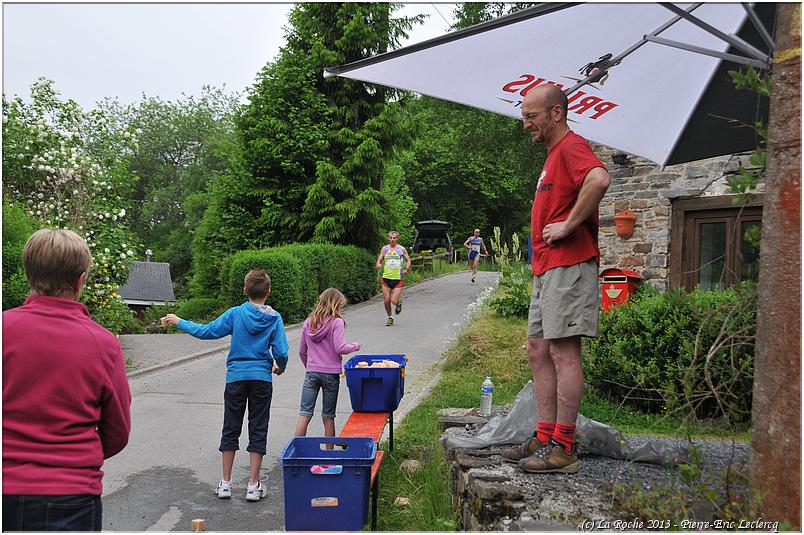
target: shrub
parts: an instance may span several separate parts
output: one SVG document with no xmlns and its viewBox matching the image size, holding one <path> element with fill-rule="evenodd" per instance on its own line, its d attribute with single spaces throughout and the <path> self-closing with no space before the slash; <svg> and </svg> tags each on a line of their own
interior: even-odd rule
<svg viewBox="0 0 804 535">
<path fill-rule="evenodd" d="M 9 203 L 4 196 L 2 210 L 2 264 L 3 278 L 2 287 L 3 291 L 2 306 L 4 310 L 22 305 L 30 290 L 24 272 L 22 261 L 22 251 L 29 236 L 39 228 L 37 221 L 27 215 L 22 205 Z"/>
<path fill-rule="evenodd" d="M 337 288 L 343 292 L 351 303 L 356 303 L 368 299 L 377 293 L 378 289 L 374 266 L 375 258 L 373 254 L 355 246 L 327 244 L 294 244 L 279 248 L 289 252 L 298 258 L 308 257 L 317 282 L 317 294 L 330 287 Z"/>
<path fill-rule="evenodd" d="M 527 318 L 531 299 L 531 290 L 532 278 L 530 265 L 515 263 L 503 267 L 498 285 L 504 289 L 501 295 L 489 301 L 489 306 L 499 315 L 503 317 L 514 316 Z"/>
<path fill-rule="evenodd" d="M 260 268 L 266 270 L 271 278 L 271 292 L 267 302 L 281 314 L 285 323 L 294 323 L 303 319 L 307 314 L 302 302 L 303 288 L 305 284 L 311 284 L 312 280 L 303 273 L 301 263 L 293 256 L 287 253 L 273 249 L 239 251 L 232 256 L 229 265 L 227 281 L 221 290 L 221 302 L 226 306 L 236 306 L 244 302 L 246 298 L 243 294 L 243 284 L 245 275 L 252 269 Z"/>
<path fill-rule="evenodd" d="M 221 307 L 217 299 L 206 297 L 196 297 L 179 303 L 176 310 L 176 316 L 196 322 L 207 322 L 217 317 L 217 313 Z"/>
<path fill-rule="evenodd" d="M 375 258 L 373 254 L 363 249 L 353 246 L 312 243 L 308 244 L 293 244 L 272 248 L 271 250 L 285 252 L 297 258 L 301 264 L 306 279 L 312 279 L 314 284 L 302 288 L 302 302 L 308 312 L 312 310 L 320 293 L 329 287 L 333 287 L 342 291 L 351 303 L 361 302 L 375 295 L 378 290 L 376 273 L 374 268 Z"/>
<path fill-rule="evenodd" d="M 745 284 L 741 288 L 722 291 L 700 291 L 688 292 L 677 290 L 662 293 L 645 285 L 625 304 L 601 315 L 599 337 L 590 341 L 584 358 L 586 379 L 590 386 L 608 398 L 624 402 L 638 409 L 656 412 L 674 412 L 677 416 L 694 419 L 728 417 L 731 422 L 743 422 L 750 419 L 756 303 L 755 285 Z"/>
<path fill-rule="evenodd" d="M 222 260 L 220 274 L 220 297 L 217 303 L 232 306 L 243 302 L 245 298 L 242 294 L 243 278 L 249 269 L 262 268 L 268 272 L 272 280 L 272 291 L 268 303 L 281 312 L 286 323 L 292 323 L 304 319 L 312 310 L 320 293 L 331 286 L 340 289 L 352 303 L 364 301 L 377 293 L 378 287 L 374 266 L 375 258 L 371 253 L 358 247 L 328 244 L 293 244 L 266 249 L 241 251 Z"/>
<path fill-rule="evenodd" d="M 105 306 L 97 308 L 90 313 L 93 320 L 111 332 L 116 334 L 125 333 L 135 333 L 141 331 L 141 326 L 130 308 L 122 300 L 116 299 L 112 299 Z"/>
<path fill-rule="evenodd" d="M 527 317 L 531 298 L 532 271 L 529 264 L 522 262 L 519 237 L 515 232 L 511 237 L 511 250 L 502 239 L 499 227 L 495 227 L 491 240 L 492 250 L 496 251 L 495 255 L 500 267 L 500 273 L 499 285 L 504 289 L 501 296 L 490 301 L 489 305 L 499 315 L 504 317 L 511 316 Z"/>
<path fill-rule="evenodd" d="M 292 244 L 274 248 L 272 250 L 288 253 L 299 261 L 304 277 L 308 282 L 302 286 L 302 307 L 306 312 L 311 312 L 321 292 L 330 286 L 329 259 L 331 252 L 327 249 L 338 246 L 319 244 Z"/>
<path fill-rule="evenodd" d="M 354 246 L 339 246 L 331 245 L 331 262 L 328 269 L 331 273 L 330 284 L 321 290 L 331 286 L 339 289 L 344 293 L 351 303 L 361 302 L 374 296 L 379 290 L 378 281 L 375 268 L 376 256 L 364 249 Z"/>
</svg>

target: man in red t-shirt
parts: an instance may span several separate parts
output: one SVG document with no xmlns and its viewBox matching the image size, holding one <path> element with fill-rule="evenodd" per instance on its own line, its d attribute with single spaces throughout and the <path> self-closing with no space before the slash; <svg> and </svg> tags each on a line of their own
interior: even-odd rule
<svg viewBox="0 0 804 535">
<path fill-rule="evenodd" d="M 580 468 L 574 441 L 575 425 L 584 384 L 580 352 L 580 336 L 597 337 L 599 300 L 598 277 L 599 252 L 597 243 L 598 231 L 598 206 L 609 185 L 609 176 L 603 164 L 593 153 L 587 141 L 570 130 L 567 123 L 567 96 L 552 84 L 543 84 L 528 92 L 522 104 L 524 127 L 535 141 L 544 143 L 548 150 L 547 160 L 537 182 L 531 217 L 533 290 L 528 323 L 528 356 L 539 413 L 537 428 L 533 437 L 521 445 L 504 451 L 503 457 L 529 472 L 576 473 Z"/>
</svg>

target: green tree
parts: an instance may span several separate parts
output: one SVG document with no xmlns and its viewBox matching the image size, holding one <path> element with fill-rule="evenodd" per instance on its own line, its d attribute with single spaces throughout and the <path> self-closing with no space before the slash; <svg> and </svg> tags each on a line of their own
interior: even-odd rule
<svg viewBox="0 0 804 535">
<path fill-rule="evenodd" d="M 428 97 L 424 97 L 410 104 L 407 109 L 411 121 L 420 122 L 420 128 L 428 134 L 417 137 L 404 160 L 404 167 L 413 198 L 418 206 L 417 219 L 438 219 L 450 221 L 454 241 L 464 241 L 468 232 L 477 227 L 489 236 L 493 227 L 498 226 L 506 236 L 528 225 L 536 176 L 546 156 L 543 146 L 533 144 L 529 137 L 522 132 L 521 122 L 507 117 Z"/>
<path fill-rule="evenodd" d="M 193 240 L 192 250 L 193 260 L 193 277 L 190 283 L 191 294 L 195 297 L 217 297 L 220 284 L 220 272 L 223 259 L 240 250 L 264 248 L 270 245 L 261 225 L 255 224 L 255 211 L 259 214 L 259 207 L 262 201 L 261 192 L 253 188 L 252 177 L 245 168 L 242 144 L 233 141 L 224 151 L 227 159 L 227 171 L 214 174 L 210 181 L 207 193 L 192 196 L 187 200 L 188 204 L 194 203 L 205 208 L 202 219 L 197 228 Z"/>
<path fill-rule="evenodd" d="M 463 242 L 469 232 L 478 227 L 488 236 L 496 225 L 507 235 L 527 227 L 536 175 L 543 163 L 546 154 L 542 146 L 534 145 L 524 133 L 520 122 L 507 117 L 449 102 L 423 97 L 411 103 L 406 109 L 410 128 L 427 134 L 416 137 L 411 150 L 404 156 L 404 170 L 417 208 L 417 219 L 442 219 L 451 223 L 453 241 Z M 461 29 L 534 6 L 535 3 L 481 3 L 461 3 L 454 11 L 454 29 Z"/>
<path fill-rule="evenodd" d="M 397 222 L 391 212 L 392 206 L 383 195 L 383 184 L 401 149 L 409 143 L 410 134 L 403 129 L 400 104 L 388 101 L 398 97 L 396 91 L 344 78 L 323 79 L 324 68 L 357 60 L 382 53 L 396 46 L 415 21 L 405 18 L 392 18 L 394 4 L 346 3 L 307 3 L 296 5 L 291 12 L 286 44 L 278 58 L 263 69 L 249 95 L 249 102 L 238 122 L 245 147 L 244 158 L 246 168 L 252 176 L 251 187 L 261 199 L 261 204 L 247 207 L 269 243 L 313 240 L 356 245 L 373 249 L 379 244 L 383 229 Z"/>
<path fill-rule="evenodd" d="M 505 15 L 538 5 L 540 3 L 516 2 L 470 2 L 457 5 L 453 13 L 457 21 L 453 25 L 453 29 L 460 29 L 477 24 L 495 19 Z"/>
<path fill-rule="evenodd" d="M 154 252 L 155 259 L 170 262 L 173 281 L 181 288 L 191 267 L 191 251 L 192 239 L 206 207 L 207 183 L 216 173 L 227 172 L 229 161 L 226 153 L 235 136 L 233 117 L 238 105 L 236 95 L 226 93 L 221 89 L 205 86 L 199 98 L 190 96 L 174 101 L 164 101 L 158 98 L 143 98 L 140 102 L 124 107 L 113 101 L 105 103 L 120 124 L 128 124 L 140 131 L 137 147 L 132 155 L 130 167 L 137 177 L 130 216 L 131 226 L 145 245 Z"/>
</svg>

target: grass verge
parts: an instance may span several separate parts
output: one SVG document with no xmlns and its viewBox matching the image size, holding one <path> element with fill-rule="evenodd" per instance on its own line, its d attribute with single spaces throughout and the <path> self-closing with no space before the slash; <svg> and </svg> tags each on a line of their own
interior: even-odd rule
<svg viewBox="0 0 804 535">
<path fill-rule="evenodd" d="M 449 263 L 445 260 L 440 258 L 426 264 L 416 263 L 412 266 L 411 272 L 405 275 L 405 283 L 410 284 L 445 274 L 469 270 L 468 266 L 466 262 L 461 262 Z"/>
<path fill-rule="evenodd" d="M 441 365 L 442 377 L 429 395 L 399 423 L 395 431 L 394 452 L 389 452 L 387 440 L 379 447 L 387 453 L 381 472 L 378 529 L 384 531 L 455 531 L 457 526 L 451 503 L 449 466 L 445 463 L 439 440 L 441 432 L 437 425 L 438 409 L 450 407 L 477 407 L 479 403 L 480 385 L 486 375 L 492 376 L 495 384 L 494 403 L 498 405 L 511 403 L 531 375 L 523 345 L 526 341 L 526 320 L 519 318 L 503 318 L 484 308 L 468 326 L 453 348 L 447 351 Z M 722 437 L 726 433 L 713 428 L 691 429 L 671 417 L 643 414 L 596 397 L 593 392 L 586 392 L 580 409 L 584 415 L 612 426 L 627 434 L 666 436 Z M 423 463 L 418 471 L 403 470 L 400 465 L 409 458 Z M 398 497 L 408 500 L 408 505 L 396 503 Z"/>
</svg>

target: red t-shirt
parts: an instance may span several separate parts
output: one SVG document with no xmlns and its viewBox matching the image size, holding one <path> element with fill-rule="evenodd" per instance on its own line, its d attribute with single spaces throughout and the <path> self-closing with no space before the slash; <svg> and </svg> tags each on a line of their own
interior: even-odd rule
<svg viewBox="0 0 804 535">
<path fill-rule="evenodd" d="M 577 264 L 593 258 L 599 263 L 598 234 L 598 213 L 597 209 L 567 237 L 548 246 L 542 237 L 543 229 L 547 224 L 566 220 L 575 204 L 585 177 L 593 168 L 605 166 L 593 153 L 587 141 L 580 136 L 571 131 L 549 151 L 541 174 L 538 180 L 531 213 L 532 271 L 534 275 L 541 275 L 552 268 Z"/>
</svg>

